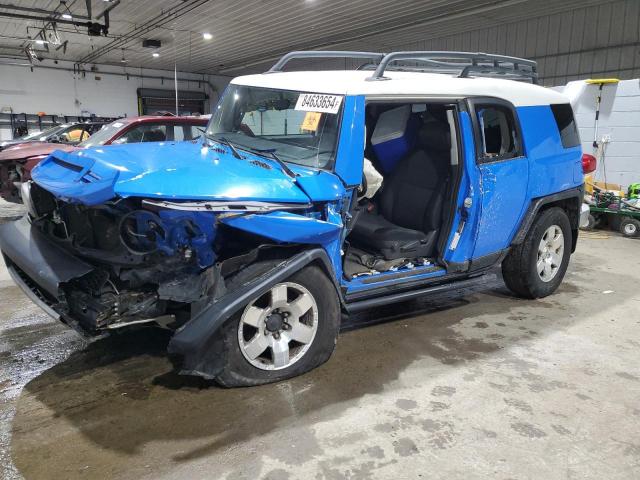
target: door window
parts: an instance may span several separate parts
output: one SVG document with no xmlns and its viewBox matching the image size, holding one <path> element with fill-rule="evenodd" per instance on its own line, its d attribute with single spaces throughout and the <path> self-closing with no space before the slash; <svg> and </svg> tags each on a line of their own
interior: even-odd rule
<svg viewBox="0 0 640 480">
<path fill-rule="evenodd" d="M 504 159 L 514 158 L 522 155 L 522 150 L 517 128 L 512 109 L 507 107 L 496 105 L 477 105 L 476 110 L 480 136 L 480 160 L 485 161 L 492 161 Z"/>
<path fill-rule="evenodd" d="M 68 129 L 58 135 L 59 141 L 66 143 L 76 143 L 87 139 L 90 135 L 86 130 L 86 126 L 82 125 L 78 125 Z"/>
<path fill-rule="evenodd" d="M 151 142 L 158 142 L 167 140 L 167 126 L 158 124 L 142 124 L 130 130 L 113 142 L 115 144 Z"/>
<path fill-rule="evenodd" d="M 201 137 L 204 133 L 206 129 L 206 125 L 192 125 L 188 126 L 185 126 L 185 128 L 190 129 L 191 139 L 197 139 Z"/>
<path fill-rule="evenodd" d="M 173 128 L 173 140 L 176 141 L 184 141 L 184 140 L 189 138 L 190 137 L 185 137 L 185 130 L 183 126 L 181 125 L 174 125 Z"/>
</svg>

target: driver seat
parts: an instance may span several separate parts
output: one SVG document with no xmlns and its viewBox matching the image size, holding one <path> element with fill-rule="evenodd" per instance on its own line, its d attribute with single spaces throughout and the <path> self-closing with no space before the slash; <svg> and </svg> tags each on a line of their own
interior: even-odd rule
<svg viewBox="0 0 640 480">
<path fill-rule="evenodd" d="M 450 133 L 448 123 L 431 121 L 424 124 L 418 133 L 418 148 L 399 163 L 395 170 L 385 181 L 377 201 L 379 213 L 364 211 L 357 219 L 350 236 L 357 244 L 382 254 L 387 261 L 403 258 L 430 257 L 434 254 L 441 222 L 443 204 L 449 176 L 450 150 Z"/>
</svg>

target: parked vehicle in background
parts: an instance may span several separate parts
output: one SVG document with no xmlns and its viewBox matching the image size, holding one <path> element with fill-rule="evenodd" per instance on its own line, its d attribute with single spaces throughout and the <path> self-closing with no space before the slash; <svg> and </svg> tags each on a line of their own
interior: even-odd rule
<svg viewBox="0 0 640 480">
<path fill-rule="evenodd" d="M 74 153 L 55 152 L 33 170 L 33 181 L 22 184 L 22 195 L 29 213 L 23 220 L 0 226 L 0 248 L 13 279 L 43 310 L 89 337 L 146 323 L 159 324 L 174 332 L 167 349 L 184 373 L 215 379 L 224 386 L 250 386 L 281 380 L 309 371 L 326 361 L 334 350 L 343 312 L 349 313 L 484 283 L 500 263 L 506 286 L 518 296 L 534 299 L 552 294 L 561 283 L 577 241 L 584 187 L 581 144 L 568 98 L 536 84 L 536 62 L 510 57 L 460 52 L 294 52 L 282 58 L 268 73 L 234 78 L 221 97 L 201 142 L 161 143 L 94 148 Z M 319 56 L 373 58 L 376 64 L 357 71 L 282 72 L 287 60 Z M 370 345 L 369 356 L 376 357 L 381 345 Z"/>
<path fill-rule="evenodd" d="M 195 117 L 142 116 L 119 119 L 104 126 L 82 142 L 77 144 L 67 142 L 57 143 L 38 141 L 11 146 L 0 153 L 0 196 L 10 202 L 21 202 L 19 194 L 21 183 L 31 178 L 31 170 L 43 159 L 55 150 L 68 152 L 80 149 L 103 145 L 161 141 L 177 141 L 190 140 L 200 137 L 206 127 L 208 118 Z M 75 137 L 75 133 L 66 128 L 62 132 L 54 133 L 53 138 L 65 138 L 69 135 Z"/>
<path fill-rule="evenodd" d="M 69 144 L 76 144 L 87 139 L 94 133 L 101 129 L 105 122 L 76 122 L 57 125 L 41 132 L 34 132 L 12 140 L 8 140 L 0 142 L 0 151 L 14 146 L 27 143 L 42 142 Z"/>
</svg>

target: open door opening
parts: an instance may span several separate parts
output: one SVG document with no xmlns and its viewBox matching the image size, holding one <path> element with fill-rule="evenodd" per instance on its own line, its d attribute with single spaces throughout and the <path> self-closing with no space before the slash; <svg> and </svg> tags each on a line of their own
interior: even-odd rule
<svg viewBox="0 0 640 480">
<path fill-rule="evenodd" d="M 460 167 L 455 103 L 415 101 L 410 103 L 370 102 L 366 110 L 367 133 L 363 179 L 346 240 L 343 270 L 348 281 L 358 277 L 373 277 L 406 270 L 409 275 L 427 270 L 438 271 L 445 269 L 439 263 L 443 239 L 449 235 L 449 220 L 453 213 L 456 181 Z"/>
</svg>

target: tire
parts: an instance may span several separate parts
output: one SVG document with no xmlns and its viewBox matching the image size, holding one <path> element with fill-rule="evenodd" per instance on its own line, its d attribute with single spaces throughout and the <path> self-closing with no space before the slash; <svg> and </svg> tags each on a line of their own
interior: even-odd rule
<svg viewBox="0 0 640 480">
<path fill-rule="evenodd" d="M 589 214 L 588 217 L 587 225 L 581 228 L 582 230 L 587 231 L 591 231 L 595 229 L 596 227 L 597 222 L 595 218 L 592 214 Z"/>
<path fill-rule="evenodd" d="M 523 242 L 511 249 L 502 264 L 502 272 L 505 283 L 510 290 L 518 296 L 531 299 L 544 297 L 553 293 L 561 283 L 566 272 L 571 252 L 572 240 L 572 233 L 568 217 L 562 208 L 553 207 L 541 212 L 532 225 Z M 539 265 L 542 265 L 542 273 L 539 273 Z M 557 233 L 563 234 L 561 239 Z"/>
<path fill-rule="evenodd" d="M 632 238 L 636 238 L 640 236 L 640 221 L 634 218 L 626 217 L 622 219 L 619 227 L 620 231 L 624 236 Z"/>
<path fill-rule="evenodd" d="M 335 347 L 340 324 L 340 303 L 334 286 L 322 269 L 314 265 L 310 265 L 297 272 L 284 282 L 279 283 L 264 295 L 253 300 L 225 324 L 222 330 L 222 336 L 226 353 L 225 367 L 215 380 L 222 386 L 227 387 L 253 386 L 270 383 L 300 375 L 317 367 L 329 359 Z M 273 347 L 283 352 L 285 343 L 289 363 L 285 363 L 283 354 L 278 356 Z M 296 308 L 305 313 L 299 317 L 295 315 L 296 305 L 303 305 Z M 306 343 L 294 341 L 297 334 L 299 339 L 310 340 Z M 260 349 L 269 344 L 261 354 L 254 356 Z M 310 332 L 315 324 L 315 334 Z M 255 340 L 257 347 L 250 346 Z M 295 303 L 303 298 L 305 302 Z M 285 305 L 276 309 L 277 305 Z M 283 296 L 287 302 L 282 302 Z"/>
</svg>

